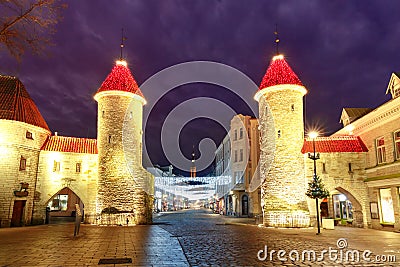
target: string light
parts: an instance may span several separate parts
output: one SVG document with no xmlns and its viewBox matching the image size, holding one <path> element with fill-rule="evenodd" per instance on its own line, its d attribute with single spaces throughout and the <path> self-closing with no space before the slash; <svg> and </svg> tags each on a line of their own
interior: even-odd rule
<svg viewBox="0 0 400 267">
<path fill-rule="evenodd" d="M 283 55 L 278 55 L 273 57 L 259 88 L 261 90 L 268 87 L 277 85 L 286 84 L 297 85 L 304 86 L 298 77 L 293 71 L 285 60 Z"/>
<path fill-rule="evenodd" d="M 121 91 L 130 92 L 138 95 L 144 98 L 143 94 L 140 90 L 125 61 L 117 61 L 111 72 L 104 81 L 98 91 L 98 92 L 109 91 L 116 91 L 114 90 Z"/>
</svg>

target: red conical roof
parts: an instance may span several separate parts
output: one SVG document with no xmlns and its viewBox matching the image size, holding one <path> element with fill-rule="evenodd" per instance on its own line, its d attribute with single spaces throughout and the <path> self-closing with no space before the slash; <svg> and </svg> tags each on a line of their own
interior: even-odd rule
<svg viewBox="0 0 400 267">
<path fill-rule="evenodd" d="M 98 93 L 105 91 L 121 91 L 130 92 L 138 95 L 144 98 L 144 97 L 138 86 L 125 61 L 117 61 L 111 72 L 104 81 L 100 87 L 97 92 Z"/>
<path fill-rule="evenodd" d="M 278 55 L 273 57 L 260 85 L 259 90 L 261 90 L 268 87 L 283 84 L 299 85 L 304 86 L 298 77 L 293 71 L 286 61 L 283 55 Z"/>
<path fill-rule="evenodd" d="M 0 119 L 19 121 L 43 128 L 50 131 L 49 127 L 32 99 L 26 90 L 23 84 L 18 78 L 10 76 L 6 76 L 0 75 Z"/>
</svg>

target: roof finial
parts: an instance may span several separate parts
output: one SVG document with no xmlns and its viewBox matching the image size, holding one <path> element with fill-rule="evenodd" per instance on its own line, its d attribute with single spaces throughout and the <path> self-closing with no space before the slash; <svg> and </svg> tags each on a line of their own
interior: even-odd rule
<svg viewBox="0 0 400 267">
<path fill-rule="evenodd" d="M 124 35 L 124 31 L 122 27 L 121 32 L 121 37 L 120 52 L 120 60 L 123 60 L 123 54 L 124 42 L 127 38 Z"/>
<path fill-rule="evenodd" d="M 276 26 L 275 29 L 274 33 L 275 35 L 276 51 L 276 55 L 279 55 L 279 42 L 280 42 L 278 34 L 278 28 L 277 24 L 274 25 Z"/>
</svg>

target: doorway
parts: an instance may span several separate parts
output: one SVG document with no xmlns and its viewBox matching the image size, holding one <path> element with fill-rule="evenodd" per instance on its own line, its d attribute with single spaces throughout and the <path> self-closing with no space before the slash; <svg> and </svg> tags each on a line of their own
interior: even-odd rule
<svg viewBox="0 0 400 267">
<path fill-rule="evenodd" d="M 244 216 L 248 216 L 248 197 L 247 195 L 243 195 L 242 198 L 242 215 Z"/>
<path fill-rule="evenodd" d="M 11 222 L 11 227 L 19 227 L 23 225 L 23 217 L 26 200 L 16 200 L 14 201 L 12 217 Z"/>
</svg>

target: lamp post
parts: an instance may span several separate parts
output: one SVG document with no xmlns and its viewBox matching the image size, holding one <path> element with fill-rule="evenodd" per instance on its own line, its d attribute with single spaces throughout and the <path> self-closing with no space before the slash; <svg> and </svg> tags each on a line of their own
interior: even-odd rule
<svg viewBox="0 0 400 267">
<path fill-rule="evenodd" d="M 312 159 L 313 161 L 313 178 L 315 182 L 317 180 L 316 167 L 316 161 L 320 158 L 319 154 L 320 153 L 316 154 L 315 141 L 316 137 L 318 137 L 318 133 L 316 132 L 311 132 L 310 131 L 309 136 L 312 140 L 313 148 L 313 154 L 309 153 L 308 154 L 308 158 Z M 315 198 L 316 202 L 317 220 L 317 226 L 318 230 L 317 234 L 320 234 L 320 225 L 319 212 L 319 208 L 318 197 Z"/>
</svg>

